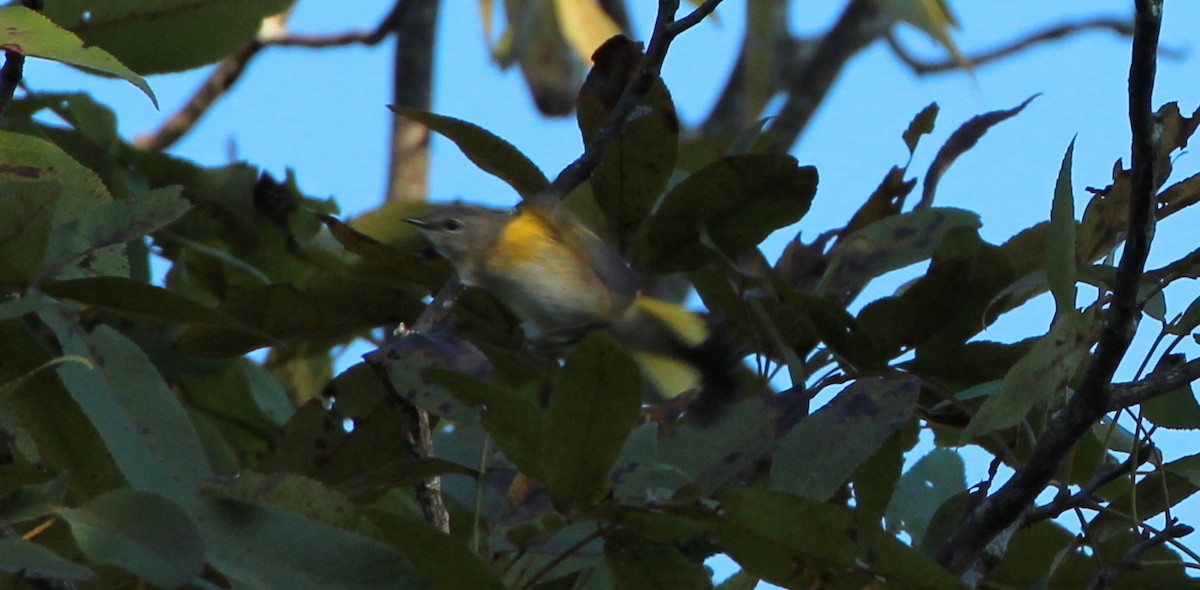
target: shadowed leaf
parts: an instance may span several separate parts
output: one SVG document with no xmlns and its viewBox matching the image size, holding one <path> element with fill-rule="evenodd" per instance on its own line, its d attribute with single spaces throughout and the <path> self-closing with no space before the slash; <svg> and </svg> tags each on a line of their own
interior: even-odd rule
<svg viewBox="0 0 1200 590">
<path fill-rule="evenodd" d="M 205 562 L 205 544 L 195 523 L 180 506 L 157 494 L 125 489 L 106 493 L 79 507 L 63 509 L 62 516 L 70 525 L 72 534 L 81 551 L 94 563 L 117 566 L 155 586 L 170 588 L 179 588 L 202 572 Z"/>
<path fill-rule="evenodd" d="M 642 226 L 635 249 L 635 260 L 648 270 L 662 273 L 689 270 L 701 265 L 712 252 L 701 241 L 702 232 L 707 232 L 713 243 L 728 256 L 734 257 L 756 246 L 772 232 L 798 221 L 808 210 L 817 187 L 817 173 L 813 167 L 800 167 L 792 156 L 782 155 L 750 154 L 723 158 L 704 167 L 674 187 L 665 197 L 653 216 Z"/>
<path fill-rule="evenodd" d="M 956 159 L 974 146 L 990 128 L 1020 113 L 1039 94 L 1035 94 L 1017 106 L 1010 109 L 993 111 L 973 117 L 954 131 L 936 155 L 925 175 L 922 196 L 916 208 L 921 209 L 931 207 L 939 180 Z"/>
<path fill-rule="evenodd" d="M 543 448 L 546 483 L 556 506 L 564 512 L 588 505 L 608 493 L 609 475 L 623 444 L 640 412 L 643 393 L 643 379 L 635 362 L 603 332 L 593 332 L 567 357 L 565 367 L 559 376 L 549 404 Z"/>
<path fill-rule="evenodd" d="M 392 105 L 388 107 L 399 115 L 418 122 L 453 141 L 466 156 L 481 169 L 506 182 L 524 198 L 534 195 L 549 183 L 540 170 L 529 159 L 510 143 L 496 136 L 481 127 L 465 121 L 416 109 Z"/>
<path fill-rule="evenodd" d="M 838 395 L 832 402 L 805 418 L 780 441 L 771 472 L 771 488 L 817 501 L 825 501 L 851 477 L 858 465 L 867 459 L 911 417 L 920 387 L 916 380 L 871 378 L 857 381 Z"/>
<path fill-rule="evenodd" d="M 158 107 L 157 99 L 146 82 L 107 51 L 81 39 L 71 32 L 60 27 L 43 15 L 22 6 L 0 7 L 0 21 L 6 25 L 0 29 L 0 47 L 29 56 L 50 59 L 89 70 L 122 78 L 139 88 Z M 55 2 L 46 10 L 52 13 Z"/>
</svg>

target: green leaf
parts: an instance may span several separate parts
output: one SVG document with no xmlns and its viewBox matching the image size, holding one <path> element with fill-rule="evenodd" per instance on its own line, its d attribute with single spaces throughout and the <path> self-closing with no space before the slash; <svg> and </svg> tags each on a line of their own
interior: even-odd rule
<svg viewBox="0 0 1200 590">
<path fill-rule="evenodd" d="M 0 570 L 12 574 L 25 578 L 53 578 L 61 580 L 83 580 L 95 577 L 95 573 L 86 567 L 62 557 L 42 546 L 21 538 L 0 539 Z"/>
<path fill-rule="evenodd" d="M 261 0 L 254 2 L 243 2 L 236 0 L 158 0 L 154 2 L 114 1 L 99 3 L 89 0 L 56 0 L 45 5 L 45 14 L 61 26 L 75 32 L 86 45 L 105 49 L 133 70 L 145 75 L 186 70 L 217 61 L 234 52 L 256 36 L 263 18 L 280 12 L 292 4 L 292 0 Z"/>
<path fill-rule="evenodd" d="M 770 406 L 761 399 L 749 399 L 734 404 L 712 425 L 701 427 L 692 422 L 685 422 L 670 429 L 659 438 L 657 459 L 663 470 L 677 470 L 698 483 L 705 494 L 739 474 L 776 447 L 778 408 Z M 658 481 L 676 482 L 675 473 L 667 472 Z"/>
<path fill-rule="evenodd" d="M 604 333 L 595 330 L 568 356 L 552 393 L 546 418 L 543 447 L 546 485 L 557 508 L 564 513 L 600 500 L 608 491 L 610 472 L 639 414 L 643 397 L 643 379 L 635 362 Z"/>
<path fill-rule="evenodd" d="M 930 524 L 938 507 L 955 495 L 966 489 L 964 462 L 959 454 L 947 449 L 936 448 L 916 462 L 901 478 L 897 485 L 886 515 L 889 529 L 906 530 L 911 537 L 913 546 L 920 547 Z"/>
<path fill-rule="evenodd" d="M 280 339 L 343 337 L 356 331 L 415 319 L 424 307 L 420 299 L 422 292 L 372 282 L 326 277 L 308 281 L 303 287 L 279 283 L 235 292 L 218 310 L 268 336 Z M 207 325 L 194 325 L 181 335 L 175 348 L 184 353 L 211 358 L 233 357 L 273 343 L 263 337 Z"/>
<path fill-rule="evenodd" d="M 725 509 L 718 529 L 711 535 L 748 573 L 784 587 L 809 587 L 815 580 L 836 574 L 840 587 L 859 588 L 882 579 L 899 587 L 946 589 L 962 587 L 953 576 L 892 536 L 871 525 L 863 527 L 850 509 L 760 488 L 723 488 L 716 496 Z"/>
<path fill-rule="evenodd" d="M 43 281 L 39 286 L 42 291 L 51 296 L 62 299 L 70 299 L 92 306 L 100 307 L 126 317 L 155 320 L 166 323 L 210 325 L 257 334 L 253 329 L 219 312 L 172 291 L 136 280 L 123 277 L 92 277 L 60 281 Z"/>
<path fill-rule="evenodd" d="M 59 513 L 62 509 L 69 482 L 68 472 L 62 471 L 53 479 L 40 484 L 22 486 L 6 494 L 5 498 L 0 506 L 0 518 L 7 523 L 17 523 L 44 517 L 45 516 Z"/>
<path fill-rule="evenodd" d="M 1169 429 L 1200 429 L 1200 406 L 1197 402 L 1191 384 L 1188 383 L 1180 387 L 1150 399 L 1141 404 L 1142 416 L 1157 426 Z M 1163 355 L 1152 374 L 1180 365 L 1186 360 L 1182 354 Z"/>
<path fill-rule="evenodd" d="M 916 379 L 895 379 L 870 378 L 859 380 L 843 391 L 830 403 L 803 419 L 780 441 L 771 472 L 771 488 L 820 502 L 829 499 L 850 477 L 861 463 L 871 457 L 876 450 L 911 417 L 920 387 Z"/>
<path fill-rule="evenodd" d="M 750 154 L 725 157 L 702 168 L 674 187 L 665 197 L 653 216 L 643 225 L 634 249 L 637 261 L 649 271 L 663 273 L 689 270 L 702 265 L 711 252 L 701 241 L 702 231 L 706 231 L 716 246 L 728 256 L 735 257 L 756 246 L 772 232 L 800 220 L 808 210 L 817 187 L 817 171 L 811 166 L 800 167 L 794 157 L 784 155 Z"/>
<path fill-rule="evenodd" d="M 43 466 L 46 471 L 54 473 L 70 472 L 72 497 L 82 500 L 113 488 L 126 485 L 104 442 L 81 409 L 72 399 L 60 379 L 53 372 L 35 370 L 54 360 L 46 351 L 46 335 L 40 325 L 36 335 L 31 331 L 32 323 L 27 318 L 0 321 L 0 341 L 5 343 L 4 363 L 0 363 L 0 382 L 8 383 L 32 373 L 27 385 L 10 393 L 0 406 L 0 422 L 15 438 L 13 449 L 20 451 L 27 460 Z M 47 307 L 38 313 L 54 313 L 55 309 Z"/>
<path fill-rule="evenodd" d="M 143 237 L 180 218 L 192 208 L 191 203 L 180 196 L 182 188 L 177 185 L 154 190 L 134 198 L 128 198 L 92 206 L 89 211 L 68 222 L 55 226 L 42 274 L 47 277 L 64 279 L 77 278 L 81 275 L 113 274 L 128 275 L 127 262 L 122 254 L 120 262 L 126 267 L 114 269 L 100 266 L 89 262 L 103 255 L 107 248 L 123 248 L 126 242 Z"/>
<path fill-rule="evenodd" d="M 81 550 L 92 563 L 117 566 L 155 586 L 170 588 L 180 587 L 202 572 L 205 562 L 205 544 L 195 523 L 181 507 L 162 496 L 153 493 L 123 489 L 110 492 L 97 497 L 81 507 L 64 509 L 61 516 L 70 524 L 73 537 Z"/>
<path fill-rule="evenodd" d="M 509 389 L 459 373 L 438 372 L 435 379 L 457 397 L 467 403 L 482 407 L 481 424 L 507 458 L 522 472 L 540 481 L 544 476 L 542 444 L 545 436 L 545 414 L 534 402 Z"/>
<path fill-rule="evenodd" d="M 712 588 L 711 578 L 701 561 L 686 558 L 674 545 L 649 542 L 639 535 L 618 533 L 605 537 L 605 555 L 608 565 L 614 570 L 621 589 L 638 590 L 686 590 Z"/>
<path fill-rule="evenodd" d="M 1074 216 L 1074 202 L 1071 178 L 1073 155 L 1075 142 L 1073 138 L 1063 158 L 1055 188 L 1046 245 L 1045 264 L 1047 278 L 1056 303 L 1056 308 L 1059 314 L 1075 309 L 1077 270 L 1076 239 L 1076 222 Z"/>
<path fill-rule="evenodd" d="M 203 498 L 193 512 L 207 543 L 209 562 L 223 574 L 241 583 L 240 587 L 267 590 L 282 588 L 293 590 L 373 590 L 381 588 L 426 588 L 412 568 L 396 551 L 383 543 L 320 523 L 284 509 L 226 498 Z"/>
<path fill-rule="evenodd" d="M 963 431 L 961 440 L 965 442 L 986 433 L 1013 426 L 1021 422 L 1032 408 L 1051 399 L 1054 395 L 1063 393 L 1079 364 L 1087 358 L 1094 330 L 1093 313 L 1072 312 L 1057 317 L 1049 333 L 1038 341 L 1031 350 L 1010 369 L 994 394 L 987 398 Z"/>
<path fill-rule="evenodd" d="M 5 24 L 0 30 L 0 47 L 28 56 L 44 58 L 80 67 L 89 70 L 122 78 L 141 89 L 157 108 L 157 99 L 148 84 L 139 76 L 106 51 L 62 28 L 41 14 L 21 6 L 0 7 L 0 21 Z M 57 3 L 53 3 L 45 9 L 51 13 Z"/>
<path fill-rule="evenodd" d="M 604 157 L 590 179 L 594 200 L 608 220 L 609 226 L 620 239 L 622 248 L 650 214 L 671 177 L 678 157 L 679 124 L 670 94 L 661 80 L 656 80 L 635 107 L 635 115 L 630 117 L 617 138 L 604 153 Z M 637 72 L 644 58 L 640 45 L 623 36 L 610 39 L 598 48 L 592 58 L 595 64 L 587 76 L 578 96 L 576 113 L 585 145 L 590 141 L 610 114 L 628 82 Z"/>
<path fill-rule="evenodd" d="M 390 109 L 399 115 L 418 122 L 453 141 L 466 156 L 482 170 L 489 173 L 506 182 L 524 198 L 529 198 L 547 186 L 548 182 L 543 173 L 527 157 L 511 144 L 477 125 L 458 119 L 411 108 L 391 105 Z"/>
<path fill-rule="evenodd" d="M 79 163 L 55 144 L 42 138 L 0 129 L 0 158 L 5 164 L 0 170 L 0 180 L 26 182 L 49 178 L 55 179 L 60 183 L 59 202 L 53 218 L 53 226 L 58 227 L 90 214 L 98 207 L 112 201 L 112 197 L 106 189 L 102 180 L 93 171 Z"/>
<path fill-rule="evenodd" d="M 64 352 L 91 359 L 97 368 L 91 369 L 75 363 L 60 365 L 57 369 L 60 379 L 101 436 L 125 478 L 135 489 L 158 492 L 170 497 L 181 498 L 193 494 L 195 483 L 211 474 L 206 454 L 194 428 L 180 402 L 141 348 L 120 333 L 107 326 L 100 326 L 88 334 L 66 314 L 47 313 L 39 314 L 54 330 Z"/>
<path fill-rule="evenodd" d="M 24 182 L 16 180 L 8 180 L 0 175 L 0 209 L 5 212 L 0 218 L 0 281 L 27 283 L 36 278 L 41 269 L 47 248 L 51 224 L 58 204 L 61 185 L 57 178 L 50 177 Z"/>
<path fill-rule="evenodd" d="M 373 521 L 382 529 L 382 538 L 396 547 L 413 566 L 424 581 L 434 588 L 445 589 L 503 590 L 504 585 L 483 560 L 459 540 L 435 528 L 423 520 L 396 513 L 381 514 Z"/>
<path fill-rule="evenodd" d="M 473 402 L 463 403 L 444 385 L 430 374 L 431 370 L 457 371 L 480 380 L 490 375 L 492 368 L 490 362 L 474 344 L 459 338 L 448 329 L 441 328 L 427 333 L 412 333 L 366 356 L 368 362 L 383 364 L 393 389 L 403 397 L 429 412 L 456 422 L 472 423 L 479 419 L 479 409 L 471 406 Z"/>
</svg>

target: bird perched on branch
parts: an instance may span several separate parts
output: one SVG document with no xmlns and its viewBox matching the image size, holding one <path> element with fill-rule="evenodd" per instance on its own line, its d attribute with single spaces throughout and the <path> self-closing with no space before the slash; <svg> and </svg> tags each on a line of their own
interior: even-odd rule
<svg viewBox="0 0 1200 590">
<path fill-rule="evenodd" d="M 405 221 L 421 229 L 439 253 L 450 261 L 465 285 L 486 289 L 522 321 L 537 330 L 539 342 L 555 345 L 576 342 L 593 329 L 603 329 L 631 353 L 656 391 L 665 399 L 699 387 L 699 392 L 686 413 L 700 424 L 711 423 L 737 395 L 736 371 L 740 362 L 730 347 L 717 339 L 703 318 L 675 304 L 640 294 L 638 278 L 613 249 L 589 229 L 563 211 L 554 211 L 526 202 L 514 214 L 465 204 L 444 206 Z"/>
</svg>

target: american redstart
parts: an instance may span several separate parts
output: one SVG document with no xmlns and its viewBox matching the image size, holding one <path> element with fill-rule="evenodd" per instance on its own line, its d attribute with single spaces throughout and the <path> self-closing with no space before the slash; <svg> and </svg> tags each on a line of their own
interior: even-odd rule
<svg viewBox="0 0 1200 590">
<path fill-rule="evenodd" d="M 699 387 L 699 393 L 686 412 L 701 424 L 710 423 L 737 394 L 736 371 L 740 362 L 729 346 L 716 337 L 704 319 L 675 304 L 641 295 L 637 276 L 609 245 L 567 212 L 524 203 L 514 214 L 465 204 L 444 206 L 405 221 L 418 227 L 453 266 L 464 284 L 487 290 L 519 318 L 538 332 L 537 338 L 544 343 L 564 344 L 576 341 L 592 329 L 604 329 L 633 355 L 651 384 L 665 398 Z"/>
</svg>

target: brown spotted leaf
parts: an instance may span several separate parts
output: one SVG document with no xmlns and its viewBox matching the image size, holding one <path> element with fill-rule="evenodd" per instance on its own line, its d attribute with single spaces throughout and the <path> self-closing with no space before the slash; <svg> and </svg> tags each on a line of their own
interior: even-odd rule
<svg viewBox="0 0 1200 590">
<path fill-rule="evenodd" d="M 958 227 L 979 228 L 981 223 L 977 214 L 965 210 L 950 208 L 929 208 L 887 217 L 868 226 L 840 241 L 831 250 L 829 267 L 818 290 L 823 293 L 838 294 L 859 288 L 872 278 L 929 258 L 936 250 L 947 232 Z"/>
<path fill-rule="evenodd" d="M 1041 94 L 1035 94 L 1020 104 L 1010 109 L 993 111 L 974 117 L 958 128 L 948 139 L 936 155 L 925 176 L 922 197 L 916 209 L 926 208 L 932 206 L 938 182 L 943 174 L 958 157 L 973 147 L 984 134 L 994 126 L 1018 114 L 1034 99 Z"/>
</svg>

